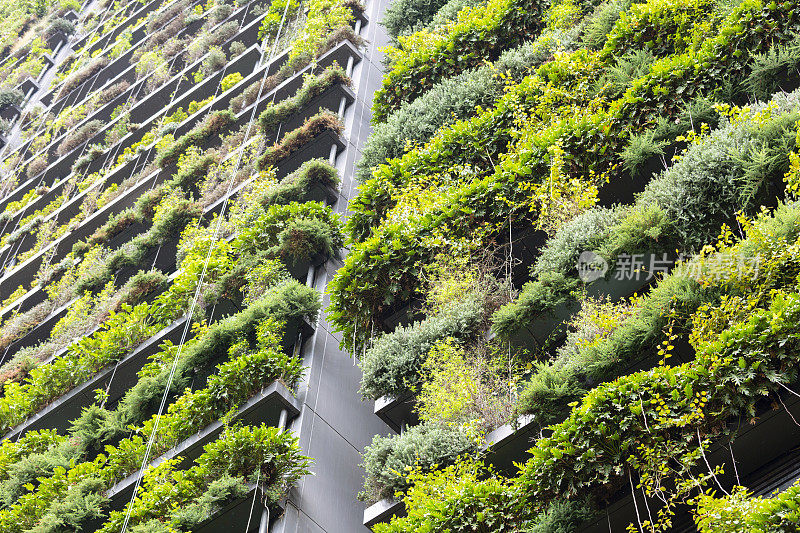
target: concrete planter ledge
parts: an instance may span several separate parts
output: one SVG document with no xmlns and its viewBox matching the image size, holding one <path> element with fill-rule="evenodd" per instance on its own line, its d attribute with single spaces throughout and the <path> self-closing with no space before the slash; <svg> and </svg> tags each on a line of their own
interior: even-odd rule
<svg viewBox="0 0 800 533">
<path fill-rule="evenodd" d="M 374 413 L 390 427 L 398 434 L 404 426 L 412 426 L 419 423 L 419 419 L 417 414 L 414 409 L 415 405 L 415 397 L 412 393 L 408 392 L 399 396 L 393 396 L 389 395 L 383 396 L 374 402 Z"/>
<path fill-rule="evenodd" d="M 364 526 L 371 528 L 377 524 L 390 521 L 394 517 L 402 517 L 406 515 L 406 511 L 405 506 L 402 500 L 391 498 L 385 498 L 371 505 L 364 510 L 363 521 Z"/>
<path fill-rule="evenodd" d="M 258 425 L 262 423 L 272 426 L 278 426 L 282 410 L 286 410 L 288 416 L 287 421 L 292 419 L 300 413 L 300 403 L 288 389 L 282 383 L 274 382 L 257 393 L 238 409 L 231 420 L 248 425 Z M 203 453 L 203 447 L 207 444 L 218 438 L 226 426 L 222 421 L 216 421 L 180 443 L 149 463 L 147 469 L 152 468 L 169 459 L 180 457 L 180 464 L 182 468 L 190 466 L 193 461 Z M 114 485 L 106 494 L 110 501 L 112 509 L 121 509 L 130 501 L 136 481 L 141 474 L 140 470 L 128 476 Z"/>
</svg>

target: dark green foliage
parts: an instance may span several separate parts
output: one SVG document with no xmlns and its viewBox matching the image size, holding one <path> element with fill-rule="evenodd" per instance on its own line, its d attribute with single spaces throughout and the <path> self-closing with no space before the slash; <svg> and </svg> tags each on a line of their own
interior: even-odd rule
<svg viewBox="0 0 800 533">
<path fill-rule="evenodd" d="M 0 111 L 12 105 L 19 104 L 24 96 L 19 90 L 15 89 L 4 89 L 0 91 Z"/>
<path fill-rule="evenodd" d="M 226 475 L 212 481 L 208 488 L 195 502 L 184 508 L 179 509 L 172 515 L 172 521 L 176 527 L 183 531 L 190 531 L 212 515 L 215 511 L 229 502 L 243 497 L 249 492 L 249 488 L 241 478 Z"/>
<path fill-rule="evenodd" d="M 173 529 L 159 519 L 152 519 L 145 522 L 135 525 L 130 528 L 131 533 L 172 533 Z"/>
<path fill-rule="evenodd" d="M 29 454 L 8 467 L 7 478 L 0 482 L 0 503 L 5 507 L 9 507 L 17 501 L 19 497 L 28 491 L 24 486 L 28 484 L 38 484 L 37 478 L 52 475 L 53 470 L 58 467 L 65 468 L 69 467 L 69 459 L 72 454 L 69 444 L 61 444 L 50 448 L 42 452 Z"/>
<path fill-rule="evenodd" d="M 482 66 L 439 82 L 417 99 L 402 106 L 388 117 L 387 121 L 376 125 L 362 150 L 362 156 L 357 165 L 357 177 L 362 183 L 371 177 L 372 169 L 389 159 L 400 157 L 409 146 L 428 140 L 437 130 L 474 114 L 477 106 L 487 107 L 503 94 L 503 84 L 510 80 L 519 80 L 533 68 L 546 61 L 557 47 L 569 44 L 570 37 L 562 34 L 559 38 L 554 37 L 545 44 L 537 46 L 530 42 L 504 52 L 492 67 Z M 508 78 L 504 79 L 497 74 L 503 74 Z"/>
<path fill-rule="evenodd" d="M 517 300 L 507 304 L 494 313 L 492 317 L 492 330 L 499 335 L 507 336 L 511 335 L 539 314 L 550 311 L 560 306 L 577 302 L 575 291 L 581 286 L 581 281 L 572 275 L 568 276 L 561 272 L 544 272 L 535 280 L 525 284 Z"/>
<path fill-rule="evenodd" d="M 587 521 L 595 517 L 597 513 L 588 502 L 583 501 L 563 500 L 556 500 L 547 506 L 546 510 L 535 518 L 532 524 L 525 529 L 525 533 L 572 533 L 579 530 Z"/>
<path fill-rule="evenodd" d="M 296 323 L 304 318 L 313 322 L 320 307 L 319 294 L 313 289 L 292 280 L 280 284 L 244 310 L 212 325 L 200 341 L 185 346 L 176 367 L 171 390 L 175 394 L 183 391 L 191 382 L 195 372 L 209 367 L 217 358 L 226 353 L 231 344 L 241 338 L 250 338 L 254 336 L 257 324 L 263 319 L 269 317 L 289 323 Z M 115 420 L 113 426 L 122 432 L 129 424 L 140 423 L 156 408 L 164 392 L 169 375 L 170 369 L 165 367 L 158 375 L 143 377 L 128 391 L 115 412 Z"/>
<path fill-rule="evenodd" d="M 80 417 L 73 421 L 70 426 L 69 432 L 76 445 L 75 451 L 82 456 L 93 450 L 100 449 L 100 444 L 114 432 L 110 429 L 113 418 L 111 412 L 96 405 L 92 405 L 83 409 Z"/>
<path fill-rule="evenodd" d="M 631 51 L 624 55 L 616 57 L 615 63 L 608 68 L 604 76 L 599 81 L 598 88 L 602 87 L 609 92 L 609 94 L 616 98 L 622 95 L 627 88 L 631 85 L 634 80 L 640 78 L 648 72 L 652 63 L 655 59 L 652 53 L 646 49 L 639 49 Z"/>
<path fill-rule="evenodd" d="M 751 72 L 744 81 L 744 88 L 755 98 L 761 100 L 769 99 L 771 95 L 780 90 L 786 92 L 793 91 L 800 83 L 800 34 L 795 34 L 794 38 L 785 44 L 776 44 L 764 53 L 754 55 L 752 59 Z"/>
<path fill-rule="evenodd" d="M 788 153 L 794 145 L 796 134 L 794 124 L 800 115 L 796 112 L 784 112 L 761 126 L 736 124 L 715 130 L 704 144 L 690 146 L 678 162 L 649 184 L 637 201 L 638 206 L 658 205 L 669 222 L 674 239 L 659 239 L 660 249 L 672 251 L 677 247 L 686 250 L 696 250 L 716 237 L 722 223 L 732 223 L 736 212 L 752 213 L 759 204 L 768 203 L 783 187 L 783 175 L 788 169 Z M 616 246 L 617 251 L 624 251 L 621 244 Z M 632 216 L 639 212 L 634 210 Z"/>
<path fill-rule="evenodd" d="M 267 257 L 279 258 L 290 264 L 308 260 L 317 255 L 331 257 L 336 255 L 343 242 L 339 217 L 330 209 L 318 202 L 310 202 L 302 203 L 292 202 L 285 205 L 278 204 L 269 207 L 263 215 L 242 231 L 236 241 L 243 251 L 249 254 L 265 253 Z"/>
<path fill-rule="evenodd" d="M 159 293 L 168 288 L 169 284 L 169 278 L 161 272 L 156 270 L 151 270 L 147 271 L 140 271 L 128 280 L 120 290 L 111 307 L 111 311 L 118 311 L 125 305 L 134 306 L 142 301 L 145 297 L 155 293 Z"/>
<path fill-rule="evenodd" d="M 412 31 L 420 25 L 424 25 L 431 21 L 438 10 L 448 3 L 448 0 L 400 0 L 390 4 L 386 10 L 381 23 L 387 30 L 388 34 L 394 38 L 400 35 L 404 35 Z"/>
<path fill-rule="evenodd" d="M 646 166 L 655 159 L 668 164 L 673 154 L 666 151 L 667 147 L 676 146 L 676 138 L 690 131 L 699 132 L 703 124 L 713 128 L 717 126 L 720 118 L 719 114 L 715 108 L 716 102 L 701 95 L 687 103 L 675 118 L 659 117 L 656 121 L 654 128 L 633 134 L 630 138 L 627 145 L 620 154 L 624 166 L 633 179 L 649 178 L 649 176 L 640 175 Z"/>
<path fill-rule="evenodd" d="M 301 202 L 307 199 L 307 196 L 315 186 L 335 190 L 341 181 L 336 170 L 324 159 L 313 159 L 306 162 L 295 172 L 280 182 L 277 187 L 267 191 L 261 201 L 264 206 L 280 204 L 288 204 L 292 202 Z"/>
<path fill-rule="evenodd" d="M 29 531 L 37 533 L 67 533 L 84 531 L 85 524 L 93 519 L 104 517 L 104 512 L 109 503 L 108 498 L 103 493 L 104 481 L 96 476 L 80 480 L 76 485 L 72 486 L 63 499 L 54 501 L 36 526 Z"/>
<path fill-rule="evenodd" d="M 518 402 L 519 409 L 523 412 L 535 414 L 540 423 L 544 425 L 558 421 L 567 413 L 569 402 L 579 398 L 598 383 L 615 377 L 626 368 L 630 368 L 655 352 L 659 343 L 665 339 L 664 330 L 673 315 L 684 320 L 705 303 L 714 302 L 718 296 L 718 290 L 704 289 L 694 280 L 679 274 L 667 277 L 644 298 L 632 315 L 628 317 L 602 342 L 581 347 L 571 343 L 569 338 L 554 360 L 536 365 L 532 376 L 521 393 Z M 674 333 L 681 333 L 681 327 L 689 328 L 689 324 L 679 322 Z"/>
<path fill-rule="evenodd" d="M 72 35 L 75 31 L 75 25 L 70 21 L 66 19 L 62 18 L 55 18 L 51 23 L 44 34 L 48 35 L 52 35 L 60 31 L 67 35 Z"/>
<path fill-rule="evenodd" d="M 629 0 L 610 0 L 597 7 L 592 15 L 588 18 L 584 27 L 582 38 L 583 44 L 588 48 L 594 50 L 599 50 L 603 48 L 610 32 L 620 17 L 620 13 L 629 7 L 632 2 Z"/>
<path fill-rule="evenodd" d="M 182 188 L 187 191 L 195 191 L 198 185 L 206 176 L 208 169 L 213 165 L 219 162 L 219 154 L 214 151 L 208 151 L 197 157 L 193 158 L 181 167 L 178 172 L 171 181 L 171 183 Z"/>
</svg>

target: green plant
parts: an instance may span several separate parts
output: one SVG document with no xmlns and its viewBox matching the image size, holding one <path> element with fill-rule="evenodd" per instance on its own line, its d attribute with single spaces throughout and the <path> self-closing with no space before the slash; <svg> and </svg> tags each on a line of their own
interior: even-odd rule
<svg viewBox="0 0 800 533">
<path fill-rule="evenodd" d="M 19 90 L 13 89 L 5 89 L 0 92 L 0 110 L 6 108 L 10 106 L 19 104 L 24 96 Z"/>
<path fill-rule="evenodd" d="M 511 482 L 491 471 L 475 460 L 466 459 L 432 472 L 411 472 L 410 479 L 411 487 L 404 499 L 407 512 L 407 517 L 393 519 L 390 523 L 376 524 L 375 533 L 394 533 L 420 531 L 439 531 L 449 527 L 453 531 L 489 531 L 499 533 L 511 533 L 520 530 L 534 515 L 534 510 L 526 504 L 523 493 Z"/>
<path fill-rule="evenodd" d="M 398 436 L 390 437 L 375 436 L 371 444 L 365 448 L 363 460 L 365 475 L 364 491 L 358 496 L 364 501 L 374 501 L 391 496 L 408 488 L 411 483 L 409 477 L 416 469 L 428 471 L 445 463 L 454 462 L 458 456 L 475 451 L 477 447 L 475 436 L 461 428 L 434 423 L 417 425 Z"/>
<path fill-rule="evenodd" d="M 701 533 L 717 532 L 726 533 L 749 531 L 763 533 L 775 531 L 789 531 L 794 530 L 799 519 L 797 499 L 800 488 L 795 484 L 769 497 L 754 496 L 744 487 L 735 487 L 728 495 L 720 497 L 704 494 L 699 497 L 695 517 L 695 521 Z"/>
<path fill-rule="evenodd" d="M 541 28 L 542 5 L 536 4 L 518 5 L 509 0 L 490 0 L 483 9 L 466 10 L 460 13 L 458 22 L 446 28 L 445 34 L 425 32 L 407 38 L 399 38 L 404 51 L 394 49 L 390 51 L 391 69 L 384 78 L 382 88 L 375 94 L 373 108 L 373 122 L 378 123 L 385 121 L 389 114 L 400 107 L 401 102 L 410 101 L 419 96 L 437 81 L 474 66 L 483 60 L 496 58 L 503 49 L 512 46 L 527 37 L 535 36 Z"/>
<path fill-rule="evenodd" d="M 242 74 L 235 72 L 225 76 L 220 83 L 220 89 L 222 93 L 227 91 L 239 83 L 243 78 Z"/>
<path fill-rule="evenodd" d="M 220 132 L 235 122 L 235 115 L 228 110 L 214 111 L 206 117 L 203 122 L 194 127 L 192 130 L 171 142 L 159 147 L 155 160 L 155 162 L 159 167 L 164 168 L 177 162 L 181 154 L 191 146 L 199 146 L 212 135 Z"/>
<path fill-rule="evenodd" d="M 239 485 L 244 481 L 254 482 L 258 472 L 259 481 L 266 487 L 270 505 L 275 502 L 304 475 L 309 474 L 310 459 L 301 455 L 297 439 L 277 428 L 262 426 L 252 427 L 246 426 L 229 428 L 214 442 L 205 446 L 204 451 L 192 467 L 183 472 L 174 470 L 174 461 L 168 461 L 148 472 L 145 478 L 144 489 L 133 503 L 131 515 L 131 525 L 142 524 L 152 519 L 168 516 L 178 523 L 192 526 L 202 521 L 209 514 L 213 513 L 214 505 L 243 492 Z M 104 527 L 99 530 L 105 532 L 118 531 L 125 517 L 125 512 L 113 511 Z"/>
<path fill-rule="evenodd" d="M 785 44 L 775 45 L 765 52 L 753 56 L 751 72 L 744 81 L 744 85 L 749 93 L 758 99 L 763 100 L 769 99 L 774 93 L 780 90 L 786 92 L 797 87 L 800 80 L 798 73 L 800 66 L 800 34 L 796 34 L 793 38 Z"/>
<path fill-rule="evenodd" d="M 386 28 L 389 35 L 395 38 L 401 35 L 407 35 L 420 24 L 424 24 L 431 21 L 434 16 L 447 2 L 447 0 L 403 0 L 394 3 L 389 6 L 386 11 L 381 22 Z"/>
<path fill-rule="evenodd" d="M 336 65 L 315 76 L 310 74 L 305 76 L 302 87 L 291 98 L 283 99 L 277 104 L 270 102 L 267 107 L 258 117 L 259 125 L 264 133 L 269 132 L 280 123 L 284 122 L 292 115 L 297 112 L 314 98 L 320 95 L 326 90 L 337 83 L 348 86 L 352 83 L 342 68 Z"/>
<path fill-rule="evenodd" d="M 302 147 L 319 135 L 327 131 L 331 131 L 337 134 L 341 133 L 343 126 L 338 116 L 331 112 L 323 110 L 306 120 L 303 125 L 284 135 L 280 142 L 266 148 L 264 152 L 257 160 L 257 169 L 266 170 Z"/>
<path fill-rule="evenodd" d="M 266 206 L 276 204 L 287 204 L 291 202 L 303 202 L 313 187 L 318 186 L 335 190 L 340 181 L 337 171 L 327 161 L 320 159 L 313 159 L 303 163 L 299 169 L 272 188 L 264 192 L 261 203 Z"/>
<path fill-rule="evenodd" d="M 466 341 L 479 333 L 485 317 L 480 294 L 467 294 L 463 299 L 448 306 L 440 314 L 426 318 L 407 327 L 399 326 L 392 332 L 378 337 L 370 348 L 366 350 L 360 360 L 360 366 L 363 373 L 360 391 L 363 397 L 376 399 L 384 395 L 399 395 L 418 386 L 425 357 L 437 343 L 450 337 L 462 339 Z"/>
</svg>

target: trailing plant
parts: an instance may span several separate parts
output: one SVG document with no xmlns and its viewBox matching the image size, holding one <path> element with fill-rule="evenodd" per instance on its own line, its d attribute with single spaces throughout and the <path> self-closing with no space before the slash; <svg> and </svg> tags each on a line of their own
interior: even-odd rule
<svg viewBox="0 0 800 533">
<path fill-rule="evenodd" d="M 485 59 L 494 60 L 504 48 L 512 47 L 526 38 L 536 37 L 542 26 L 543 6 L 537 3 L 517 4 L 509 0 L 490 0 L 484 8 L 461 11 L 456 23 L 447 27 L 444 33 L 421 32 L 408 38 L 399 38 L 403 50 L 389 49 L 391 68 L 384 77 L 382 87 L 375 94 L 373 108 L 373 123 L 384 122 L 389 114 L 400 106 L 401 102 L 413 100 L 431 87 L 435 82 L 474 66 Z"/>
</svg>

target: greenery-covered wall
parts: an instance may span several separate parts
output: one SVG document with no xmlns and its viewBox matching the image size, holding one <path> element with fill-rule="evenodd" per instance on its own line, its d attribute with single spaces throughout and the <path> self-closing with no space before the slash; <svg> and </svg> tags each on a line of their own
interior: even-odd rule
<svg viewBox="0 0 800 533">
<path fill-rule="evenodd" d="M 798 397 L 797 276 L 800 97 L 800 12 L 794 2 L 752 0 L 466 1 L 397 0 L 382 20 L 395 42 L 386 52 L 384 80 L 373 101 L 373 130 L 358 166 L 361 186 L 344 229 L 349 253 L 331 286 L 329 316 L 363 369 L 361 396 L 379 406 L 401 401 L 413 404 L 398 436 L 377 436 L 364 452 L 365 482 L 361 498 L 368 502 L 402 500 L 375 532 L 468 531 L 582 531 L 597 521 L 603 532 L 622 516 L 631 531 L 664 531 L 687 527 L 707 531 L 788 531 L 796 521 L 796 487 L 768 498 L 755 497 L 746 485 L 769 478 L 769 468 L 757 479 L 746 477 L 772 458 L 742 461 L 734 454 L 745 419 L 755 424 L 776 408 L 791 425 L 794 415 L 788 406 Z M 501 459 L 491 446 L 498 431 L 524 434 L 526 451 Z"/>
<path fill-rule="evenodd" d="M 308 370 L 299 352 L 318 318 L 322 296 L 306 279 L 320 263 L 339 256 L 344 243 L 343 222 L 330 204 L 336 197 L 341 178 L 327 144 L 321 159 L 313 148 L 341 134 L 343 105 L 351 97 L 352 54 L 365 44 L 358 35 L 362 4 L 330 0 L 88 1 L 41 2 L 2 2 L 0 40 L 1 185 L 0 214 L 0 381 L 0 531 L 192 531 L 210 524 L 244 499 L 260 500 L 252 522 L 257 528 L 263 508 L 271 519 L 280 518 L 288 494 L 314 465 L 289 425 L 297 412 L 295 395 Z"/>
</svg>

